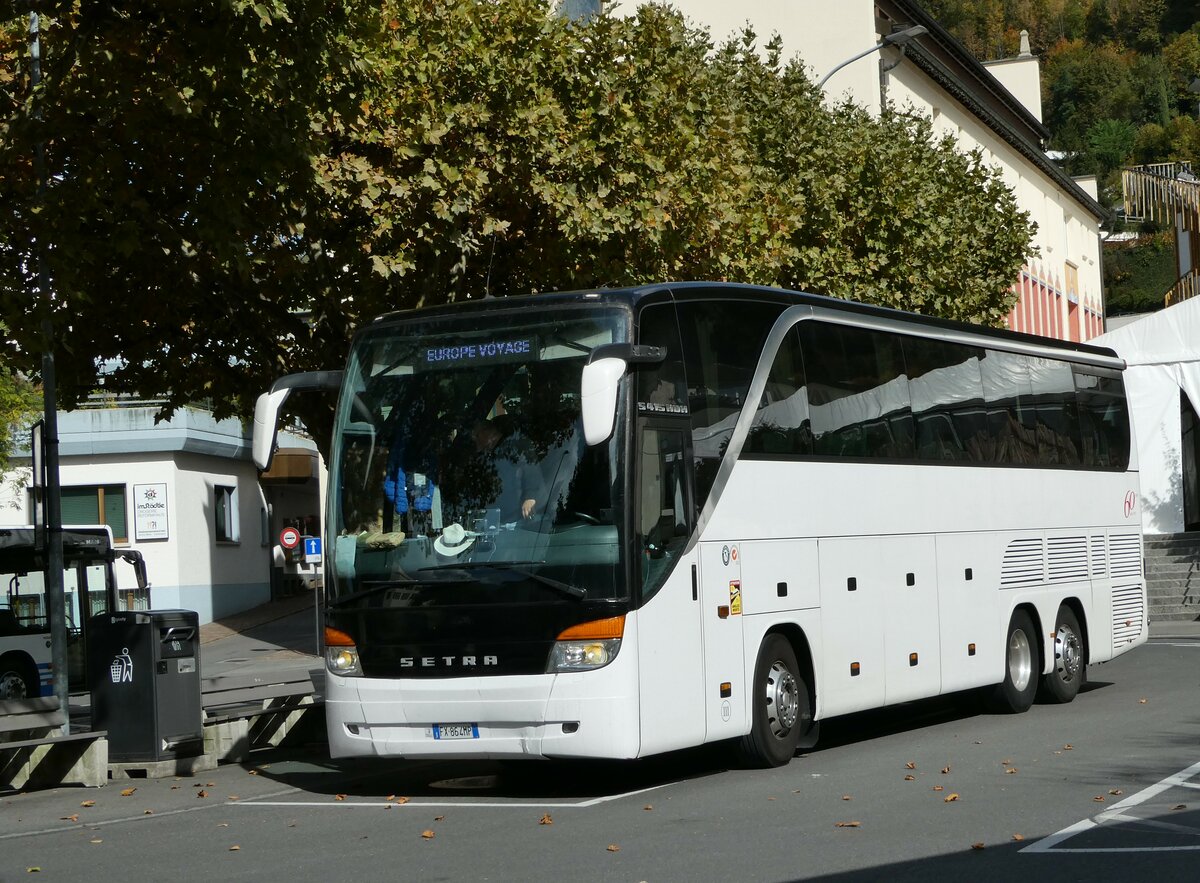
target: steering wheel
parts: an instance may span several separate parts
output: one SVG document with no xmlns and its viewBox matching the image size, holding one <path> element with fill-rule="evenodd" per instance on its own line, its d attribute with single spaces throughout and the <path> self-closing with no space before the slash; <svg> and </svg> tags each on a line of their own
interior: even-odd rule
<svg viewBox="0 0 1200 883">
<path fill-rule="evenodd" d="M 570 515 L 588 524 L 595 525 L 601 524 L 601 521 L 597 518 L 589 514 L 578 511 L 571 511 Z"/>
</svg>

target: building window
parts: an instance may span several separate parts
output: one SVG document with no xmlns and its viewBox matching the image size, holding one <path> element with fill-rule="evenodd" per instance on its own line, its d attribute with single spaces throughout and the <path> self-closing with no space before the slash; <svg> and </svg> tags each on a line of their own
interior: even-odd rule
<svg viewBox="0 0 1200 883">
<path fill-rule="evenodd" d="M 80 525 L 101 524 L 110 526 L 115 543 L 128 543 L 128 535 L 125 500 L 126 494 L 124 485 L 61 487 L 61 516 L 63 525 Z"/>
<path fill-rule="evenodd" d="M 213 504 L 215 531 L 215 541 L 220 542 L 228 542 L 235 543 L 240 541 L 240 534 L 238 520 L 237 487 L 216 485 L 214 489 L 214 500 Z"/>
</svg>

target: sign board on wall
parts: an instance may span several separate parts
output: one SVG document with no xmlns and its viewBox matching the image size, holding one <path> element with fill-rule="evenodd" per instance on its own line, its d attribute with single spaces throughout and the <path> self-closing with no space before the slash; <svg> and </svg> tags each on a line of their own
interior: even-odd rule
<svg viewBox="0 0 1200 883">
<path fill-rule="evenodd" d="M 135 524 L 135 540 L 169 539 L 168 516 L 167 483 L 133 485 Z"/>
</svg>

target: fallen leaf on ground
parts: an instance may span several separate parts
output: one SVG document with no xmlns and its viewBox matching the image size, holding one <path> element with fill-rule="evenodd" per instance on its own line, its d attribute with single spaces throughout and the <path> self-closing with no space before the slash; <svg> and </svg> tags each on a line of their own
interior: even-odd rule
<svg viewBox="0 0 1200 883">
<path fill-rule="evenodd" d="M 208 796 L 208 792 L 202 789 L 197 792 L 197 798 L 205 798 Z"/>
<path fill-rule="evenodd" d="M 40 867 L 35 866 L 27 868 L 27 873 L 37 873 L 41 871 Z"/>
<path fill-rule="evenodd" d="M 539 823 L 541 825 L 553 825 L 553 819 L 549 813 L 546 813 L 540 818 Z"/>
<path fill-rule="evenodd" d="M 337 801 L 342 801 L 346 800 L 347 796 L 346 794 L 336 794 L 334 798 L 336 802 Z"/>
<path fill-rule="evenodd" d="M 1006 775 L 1007 774 L 1015 774 L 1019 771 L 1014 767 L 1010 767 L 1005 770 Z"/>
<path fill-rule="evenodd" d="M 941 773 L 944 774 L 949 774 L 951 770 L 951 769 L 950 765 L 947 765 L 947 766 L 941 769 Z"/>
<path fill-rule="evenodd" d="M 99 838 L 95 838 L 91 840 L 90 841 L 91 844 L 100 844 L 104 841 L 103 840 Z"/>
<path fill-rule="evenodd" d="M 915 762 L 910 761 L 905 763 L 905 768 L 911 770 L 916 768 Z"/>
<path fill-rule="evenodd" d="M 938 785 L 934 785 L 932 789 L 932 790 L 936 792 L 940 792 L 944 790 L 944 786 Z"/>
<path fill-rule="evenodd" d="M 834 827 L 841 828 L 857 828 L 861 826 L 861 821 L 844 821 L 842 822 L 837 822 Z"/>
<path fill-rule="evenodd" d="M 944 802 L 953 802 L 958 800 L 960 795 L 956 792 L 952 792 L 944 798 Z"/>
<path fill-rule="evenodd" d="M 1064 745 L 1063 750 L 1073 750 L 1073 745 L 1069 743 Z"/>
<path fill-rule="evenodd" d="M 427 840 L 432 839 L 437 835 L 431 830 L 426 830 L 421 833 L 421 837 Z"/>
<path fill-rule="evenodd" d="M 612 852 L 616 852 L 620 851 L 620 847 L 615 844 L 611 844 L 606 847 L 607 851 Z"/>
<path fill-rule="evenodd" d="M 126 789 L 121 790 L 120 795 L 123 797 L 127 797 L 131 796 L 136 792 L 137 788 L 136 787 L 124 788 Z"/>
<path fill-rule="evenodd" d="M 908 774 L 904 776 L 904 781 L 913 781 L 915 780 L 915 776 L 911 775 L 912 774 Z"/>
<path fill-rule="evenodd" d="M 144 815 L 153 815 L 153 810 L 147 809 L 148 810 L 144 810 Z"/>
<path fill-rule="evenodd" d="M 1184 810 L 1188 808 L 1186 804 L 1180 804 L 1172 807 L 1172 811 Z"/>
<path fill-rule="evenodd" d="M 1014 833 L 1011 840 L 1019 842 L 1024 841 L 1024 836 L 1019 833 Z"/>
<path fill-rule="evenodd" d="M 93 800 L 88 800 L 81 803 L 80 806 L 85 808 L 94 807 L 96 802 Z"/>
<path fill-rule="evenodd" d="M 1097 795 L 1092 799 L 1096 802 L 1104 802 L 1106 798 L 1102 795 Z"/>
<path fill-rule="evenodd" d="M 653 806 L 648 804 L 643 807 L 644 811 L 651 811 L 653 810 Z"/>
<path fill-rule="evenodd" d="M 65 820 L 73 822 L 77 822 L 79 817 L 78 814 L 73 814 L 69 816 L 61 817 L 60 816 L 60 820 Z"/>
<path fill-rule="evenodd" d="M 1012 763 L 1011 759 L 1006 759 L 1001 761 L 1001 765 L 1007 766 L 1011 764 Z"/>
<path fill-rule="evenodd" d="M 439 815 L 434 817 L 434 821 L 437 822 L 444 820 L 445 816 L 443 815 Z"/>
<path fill-rule="evenodd" d="M 971 845 L 971 850 L 982 850 L 985 848 L 985 844 L 982 842 L 976 842 Z"/>
<path fill-rule="evenodd" d="M 238 845 L 234 845 L 230 847 L 229 846 L 229 851 L 240 851 L 240 846 Z"/>
<path fill-rule="evenodd" d="M 1110 789 L 1108 793 L 1114 796 L 1118 796 L 1123 794 L 1123 791 L 1120 789 Z"/>
<path fill-rule="evenodd" d="M 1139 704 L 1147 704 L 1148 700 L 1145 698 L 1141 698 L 1138 700 Z"/>
<path fill-rule="evenodd" d="M 217 824 L 218 827 L 229 827 L 229 823 L 227 822 L 222 822 Z"/>
<path fill-rule="evenodd" d="M 841 799 L 844 801 L 849 801 L 853 798 L 849 795 L 843 795 Z"/>
<path fill-rule="evenodd" d="M 255 776 L 259 775 L 259 770 L 255 769 L 248 770 L 248 774 L 251 775 Z"/>
</svg>

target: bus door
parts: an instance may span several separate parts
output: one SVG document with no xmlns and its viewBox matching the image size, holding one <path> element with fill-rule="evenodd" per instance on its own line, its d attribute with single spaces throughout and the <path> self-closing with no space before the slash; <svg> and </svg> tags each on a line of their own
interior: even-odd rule
<svg viewBox="0 0 1200 883">
<path fill-rule="evenodd" d="M 745 666 L 743 642 L 740 544 L 736 542 L 700 543 L 701 610 L 704 651 L 704 702 L 706 714 L 706 742 L 744 735 L 753 701 L 745 681 Z"/>
<path fill-rule="evenodd" d="M 701 609 L 696 549 L 685 551 L 693 524 L 690 433 L 686 420 L 639 418 L 637 436 L 635 501 L 640 598 L 638 614 L 638 640 L 642 755 L 701 744 L 705 734 Z"/>
</svg>

